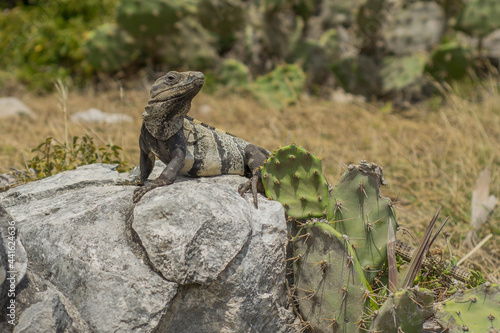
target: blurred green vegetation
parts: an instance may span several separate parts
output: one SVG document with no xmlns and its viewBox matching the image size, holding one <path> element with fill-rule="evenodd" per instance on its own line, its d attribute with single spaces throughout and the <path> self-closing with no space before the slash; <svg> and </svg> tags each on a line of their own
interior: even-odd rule
<svg viewBox="0 0 500 333">
<path fill-rule="evenodd" d="M 59 78 L 64 80 L 70 76 L 76 82 L 83 83 L 91 77 L 94 70 L 89 64 L 84 55 L 83 48 L 84 36 L 92 29 L 106 21 L 112 19 L 116 4 L 116 0 L 92 0 L 86 1 L 63 0 L 59 1 L 30 1 L 26 4 L 19 3 L 14 8 L 4 8 L 0 16 L 0 56 L 2 60 L 1 76 L 4 81 L 13 77 L 33 89 L 41 91 L 52 89 L 55 81 Z"/>
<path fill-rule="evenodd" d="M 303 91 L 319 95 L 328 88 L 341 87 L 348 92 L 385 100 L 413 101 L 428 97 L 433 85 L 497 72 L 500 55 L 495 49 L 495 39 L 491 35 L 500 28 L 500 3 L 496 0 L 446 0 L 424 1 L 356 0 L 348 3 L 338 0 L 256 0 L 250 1 L 228 0 L 121 0 L 89 1 L 67 0 L 48 1 L 26 0 L 17 2 L 12 0 L 4 3 L 0 17 L 0 54 L 3 66 L 0 70 L 0 88 L 10 80 L 23 83 L 32 89 L 43 92 L 52 89 L 55 79 L 70 79 L 74 84 L 84 85 L 93 79 L 108 77 L 124 80 L 146 67 L 151 72 L 192 69 L 204 71 L 222 85 L 249 93 L 274 105 L 286 105 L 294 102 Z M 287 73 L 287 79 L 283 82 L 283 73 Z"/>
</svg>

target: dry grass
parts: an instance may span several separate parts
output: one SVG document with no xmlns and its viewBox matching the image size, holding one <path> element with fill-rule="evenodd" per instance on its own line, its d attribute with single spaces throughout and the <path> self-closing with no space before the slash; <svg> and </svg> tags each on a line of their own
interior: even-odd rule
<svg viewBox="0 0 500 333">
<path fill-rule="evenodd" d="M 253 100 L 233 95 L 200 95 L 194 101 L 191 116 L 231 132 L 249 141 L 270 149 L 285 144 L 290 130 L 291 142 L 299 143 L 323 159 L 326 178 L 334 184 L 343 172 L 345 165 L 364 159 L 384 166 L 385 175 L 389 182 L 384 194 L 398 200 L 399 223 L 409 229 L 418 240 L 438 205 L 443 205 L 442 216 L 451 216 L 451 222 L 446 229 L 450 235 L 453 255 L 461 259 L 470 249 L 463 243 L 469 226 L 471 192 L 480 171 L 487 166 L 492 166 L 491 192 L 500 198 L 500 96 L 497 85 L 492 83 L 492 87 L 482 87 L 472 101 L 462 98 L 453 93 L 448 93 L 445 105 L 433 108 L 427 103 L 405 112 L 383 112 L 372 104 L 349 105 L 304 98 L 297 105 L 281 110 L 265 108 Z M 68 124 L 69 136 L 90 134 L 99 145 L 110 143 L 121 145 L 125 150 L 124 158 L 138 164 L 138 138 L 142 112 L 148 96 L 148 85 L 138 84 L 137 89 L 127 89 L 121 99 L 119 87 L 111 85 L 106 93 L 98 93 L 90 87 L 87 91 L 69 92 L 67 106 L 69 114 L 92 107 L 109 112 L 121 112 L 132 116 L 135 120 L 132 124 L 112 125 L 92 125 Z M 31 155 L 30 151 L 50 135 L 64 141 L 65 131 L 64 117 L 55 94 L 41 97 L 21 93 L 17 95 L 39 115 L 37 119 L 16 118 L 2 121 L 0 128 L 0 173 L 9 167 L 22 168 Z M 462 266 L 482 270 L 490 281 L 500 282 L 500 239 L 499 234 L 500 208 L 498 208 L 479 234 L 480 238 L 494 232 L 494 237 Z M 442 237 L 436 246 L 444 247 L 445 242 Z"/>
</svg>

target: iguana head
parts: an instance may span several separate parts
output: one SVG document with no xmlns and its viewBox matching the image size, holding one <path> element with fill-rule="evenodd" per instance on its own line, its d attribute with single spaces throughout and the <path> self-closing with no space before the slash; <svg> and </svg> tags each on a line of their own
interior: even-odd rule
<svg viewBox="0 0 500 333">
<path fill-rule="evenodd" d="M 150 96 L 148 104 L 155 103 L 167 102 L 178 99 L 185 99 L 190 101 L 201 89 L 204 83 L 204 73 L 194 71 L 180 72 L 172 71 L 156 80 L 151 89 Z"/>
<path fill-rule="evenodd" d="M 194 71 L 180 72 L 172 71 L 156 80 L 151 89 L 148 103 L 142 116 L 147 129 L 152 135 L 158 139 L 166 140 L 179 131 L 182 127 L 184 117 L 190 110 L 191 101 L 201 89 L 204 83 L 204 77 L 203 73 Z"/>
</svg>

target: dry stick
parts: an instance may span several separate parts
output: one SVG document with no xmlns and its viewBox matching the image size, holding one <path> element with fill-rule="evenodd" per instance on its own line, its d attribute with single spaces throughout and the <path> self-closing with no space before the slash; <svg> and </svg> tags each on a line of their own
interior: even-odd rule
<svg viewBox="0 0 500 333">
<path fill-rule="evenodd" d="M 65 137 L 65 147 L 68 147 L 68 125 L 67 104 L 68 90 L 67 88 L 61 80 L 62 79 L 58 79 L 55 84 L 57 90 L 59 94 L 58 98 L 63 112 L 64 117 Z"/>
<path fill-rule="evenodd" d="M 119 89 L 120 95 L 120 110 L 121 124 L 123 125 L 124 111 L 124 94 L 123 87 L 120 82 L 120 91 Z M 121 160 L 124 161 L 125 159 L 124 153 L 125 155 L 124 148 L 124 127 L 125 126 L 121 126 L 121 149 L 122 147 L 121 156 Z"/>
<path fill-rule="evenodd" d="M 441 209 L 441 205 L 431 220 L 426 230 L 423 238 L 420 245 L 415 252 L 415 257 L 410 261 L 410 266 L 407 270 L 404 276 L 403 282 L 401 288 L 405 289 L 413 286 L 413 283 L 420 269 L 421 265 L 428 250 L 429 241 L 431 241 L 432 231 L 439 215 Z"/>
<path fill-rule="evenodd" d="M 479 243 L 466 255 L 460 260 L 458 261 L 456 265 L 458 266 L 462 263 L 478 250 L 494 235 L 492 234 L 490 234 L 487 236 Z"/>
<path fill-rule="evenodd" d="M 389 217 L 388 240 L 387 245 L 388 265 L 388 269 L 389 291 L 394 294 L 398 289 L 398 282 L 397 265 L 395 253 L 395 234 L 394 232 L 392 219 L 393 218 Z"/>
</svg>

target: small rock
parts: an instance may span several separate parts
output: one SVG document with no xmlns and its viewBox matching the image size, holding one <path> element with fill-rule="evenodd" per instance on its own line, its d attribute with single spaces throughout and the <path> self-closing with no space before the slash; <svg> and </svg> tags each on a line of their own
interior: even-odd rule
<svg viewBox="0 0 500 333">
<path fill-rule="evenodd" d="M 500 59 L 500 29 L 497 29 L 485 37 L 483 43 L 483 47 L 487 54 L 489 56 Z"/>
<path fill-rule="evenodd" d="M 201 106 L 200 105 L 199 112 L 204 115 L 208 114 L 212 111 L 212 107 L 209 105 L 205 104 Z"/>
<path fill-rule="evenodd" d="M 17 98 L 13 97 L 0 97 L 0 118 L 3 118 L 18 115 L 26 115 L 30 117 L 34 117 L 36 116 L 32 110 L 25 104 Z"/>
<path fill-rule="evenodd" d="M 18 184 L 20 182 L 19 181 L 14 175 L 5 173 L 6 174 L 0 174 L 0 192 L 8 189 L 13 186 Z"/>
<path fill-rule="evenodd" d="M 352 94 L 345 92 L 342 88 L 338 88 L 331 93 L 331 100 L 339 104 L 347 104 L 360 103 L 364 103 L 366 102 L 366 98 L 364 96 Z"/>
<path fill-rule="evenodd" d="M 117 113 L 107 113 L 95 108 L 92 108 L 85 111 L 77 112 L 73 114 L 70 118 L 71 122 L 99 122 L 112 124 L 115 123 L 126 122 L 130 123 L 134 120 L 131 116 L 123 114 Z"/>
</svg>

